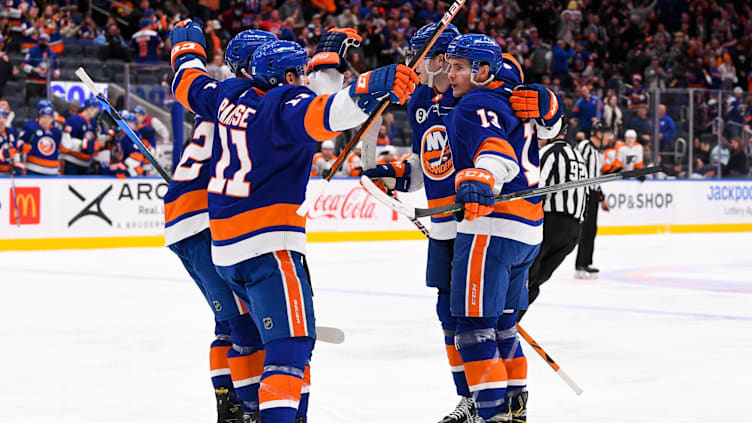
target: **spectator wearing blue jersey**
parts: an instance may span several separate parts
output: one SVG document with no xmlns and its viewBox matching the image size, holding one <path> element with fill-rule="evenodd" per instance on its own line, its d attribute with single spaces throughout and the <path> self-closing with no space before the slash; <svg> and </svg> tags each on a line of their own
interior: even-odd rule
<svg viewBox="0 0 752 423">
<path fill-rule="evenodd" d="M 552 68 L 553 76 L 558 76 L 562 81 L 569 81 L 569 60 L 574 54 L 574 50 L 570 48 L 564 40 L 558 40 L 556 45 L 553 49 L 553 63 Z"/>
<path fill-rule="evenodd" d="M 42 31 L 39 36 L 39 44 L 30 49 L 26 54 L 22 62 L 21 67 L 26 75 L 25 105 L 28 115 L 30 102 L 32 98 L 43 98 L 47 96 L 47 85 L 48 79 L 56 79 L 60 73 L 60 68 L 56 54 L 49 47 L 50 36 L 46 33 Z"/>
<path fill-rule="evenodd" d="M 158 34 L 153 28 L 153 22 L 148 18 L 143 18 L 140 22 L 140 30 L 132 35 L 130 42 L 130 47 L 134 54 L 135 62 L 143 64 L 158 64 L 160 51 L 164 44 Z"/>
<path fill-rule="evenodd" d="M 659 135 L 661 146 L 661 150 L 665 151 L 673 147 L 673 138 L 676 132 L 676 127 L 672 118 L 666 114 L 666 107 L 662 103 L 659 107 Z"/>
<path fill-rule="evenodd" d="M 589 87 L 583 86 L 581 89 L 582 96 L 576 102 L 573 109 L 573 116 L 578 118 L 580 126 L 588 135 L 594 121 L 598 119 L 600 114 L 600 102 L 596 96 L 591 94 Z"/>
</svg>

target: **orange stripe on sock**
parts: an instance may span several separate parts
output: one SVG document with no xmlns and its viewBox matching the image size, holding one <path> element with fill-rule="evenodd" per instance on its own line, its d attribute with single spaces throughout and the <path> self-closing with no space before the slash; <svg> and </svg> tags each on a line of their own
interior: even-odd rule
<svg viewBox="0 0 752 423">
<path fill-rule="evenodd" d="M 210 348 L 210 370 L 224 369 L 229 368 L 227 354 L 231 347 L 229 346 L 214 346 Z"/>
<path fill-rule="evenodd" d="M 260 377 L 263 373 L 265 355 L 265 351 L 261 350 L 249 355 L 228 358 L 228 362 L 231 373 L 231 377 L 234 382 L 255 377 Z"/>
<path fill-rule="evenodd" d="M 504 359 L 504 365 L 506 369 L 508 375 L 508 379 L 527 379 L 527 362 L 526 357 L 522 356 L 511 359 Z"/>
<path fill-rule="evenodd" d="M 450 366 L 455 367 L 462 366 L 463 364 L 462 358 L 454 345 L 445 345 L 447 354 L 449 361 Z"/>
<path fill-rule="evenodd" d="M 470 387 L 476 387 L 484 384 L 505 383 L 508 379 L 507 372 L 502 359 L 490 359 L 489 360 L 475 361 L 464 363 L 466 379 Z"/>
<path fill-rule="evenodd" d="M 302 295 L 302 289 L 294 268 L 289 251 L 279 251 L 274 253 L 279 262 L 284 284 L 286 289 L 287 297 L 286 299 L 288 311 L 288 318 L 290 323 L 291 337 L 297 337 L 308 336 L 307 329 L 305 322 L 305 307 Z"/>
<path fill-rule="evenodd" d="M 280 374 L 275 374 L 262 379 L 259 389 L 259 402 L 262 404 L 266 402 L 283 400 L 288 401 L 293 401 L 298 402 L 300 399 L 303 380 L 292 375 Z"/>
</svg>

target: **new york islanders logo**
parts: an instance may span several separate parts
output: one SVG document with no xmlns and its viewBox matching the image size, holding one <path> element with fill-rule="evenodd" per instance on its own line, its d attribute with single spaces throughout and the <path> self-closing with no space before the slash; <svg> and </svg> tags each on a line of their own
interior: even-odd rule
<svg viewBox="0 0 752 423">
<path fill-rule="evenodd" d="M 445 179 L 454 172 L 452 152 L 448 139 L 445 127 L 441 125 L 434 125 L 426 130 L 423 135 L 421 143 L 421 161 L 424 174 L 430 179 L 435 180 L 441 180 Z"/>
<path fill-rule="evenodd" d="M 37 147 L 39 152 L 47 156 L 52 155 L 56 149 L 56 145 L 54 140 L 51 137 L 45 136 L 40 138 L 37 142 Z"/>
</svg>

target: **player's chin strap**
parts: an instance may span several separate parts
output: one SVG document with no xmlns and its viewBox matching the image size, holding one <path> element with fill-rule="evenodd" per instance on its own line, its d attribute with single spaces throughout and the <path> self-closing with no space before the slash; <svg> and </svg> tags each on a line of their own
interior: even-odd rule
<svg viewBox="0 0 752 423">
<path fill-rule="evenodd" d="M 495 79 L 495 75 L 490 75 L 488 79 L 487 80 L 483 82 L 479 82 L 475 80 L 475 76 L 477 75 L 477 71 L 471 75 L 470 81 L 475 85 L 478 86 L 485 86 L 490 83 Z"/>
<path fill-rule="evenodd" d="M 442 64 L 438 71 L 433 72 L 429 70 L 429 64 L 430 60 L 426 59 L 425 58 L 423 62 L 425 70 L 428 76 L 428 81 L 427 85 L 430 87 L 433 87 L 434 76 L 438 75 L 446 71 L 446 62 L 443 54 L 441 54 L 442 58 Z"/>
</svg>

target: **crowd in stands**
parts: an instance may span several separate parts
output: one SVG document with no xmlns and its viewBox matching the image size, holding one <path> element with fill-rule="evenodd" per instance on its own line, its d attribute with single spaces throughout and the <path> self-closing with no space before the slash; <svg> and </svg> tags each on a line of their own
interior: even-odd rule
<svg viewBox="0 0 752 423">
<path fill-rule="evenodd" d="M 469 0 L 453 21 L 462 31 L 487 33 L 523 65 L 527 82 L 538 82 L 559 93 L 571 122 L 571 137 L 588 136 L 594 120 L 602 120 L 616 141 L 623 140 L 626 130 L 636 130 L 638 142 L 646 148 L 645 157 L 662 162 L 670 174 L 691 176 L 696 167 L 709 177 L 721 161 L 723 175 L 747 175 L 752 102 L 752 57 L 752 4 L 743 0 L 573 0 L 569 1 Z M 237 33 L 250 27 L 272 32 L 280 38 L 296 41 L 312 52 L 322 34 L 332 27 L 354 27 L 364 37 L 360 48 L 350 49 L 348 80 L 373 67 L 405 61 L 410 37 L 421 26 L 440 19 L 450 3 L 436 0 L 132 0 L 114 1 L 93 0 L 92 7 L 69 0 L 46 2 L 31 0 L 9 0 L 0 18 L 0 99 L 8 80 L 24 80 L 26 108 L 46 92 L 47 81 L 59 77 L 59 56 L 66 57 L 68 46 L 85 45 L 104 63 L 135 62 L 142 66 L 168 64 L 170 28 L 183 18 L 190 17 L 205 27 L 209 72 L 219 80 L 232 76 L 222 62 L 224 45 Z M 381 129 L 378 143 L 405 146 L 411 142 L 404 112 L 397 108 Z M 691 117 L 688 93 L 672 89 L 701 88 L 692 99 Z M 697 151 L 688 167 L 686 149 Z M 692 121 L 694 139 L 689 143 L 688 122 Z M 12 59 L 14 52 L 25 55 L 19 62 Z M 658 99 L 653 94 L 655 89 L 666 89 Z M 71 54 L 81 54 L 81 49 L 71 49 Z"/>
</svg>

